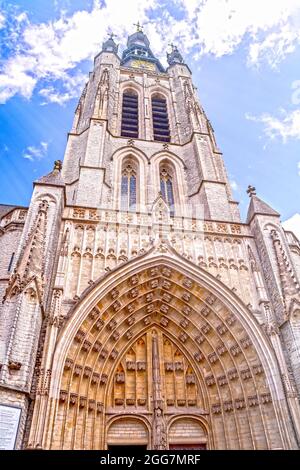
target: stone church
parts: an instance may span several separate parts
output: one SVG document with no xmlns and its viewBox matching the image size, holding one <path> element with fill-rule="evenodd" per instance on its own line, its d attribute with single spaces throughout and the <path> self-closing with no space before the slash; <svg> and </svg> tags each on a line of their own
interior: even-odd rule
<svg viewBox="0 0 300 470">
<path fill-rule="evenodd" d="M 126 446 L 154 449 L 298 449 L 300 441 L 300 242 L 282 227 L 279 213 L 258 197 L 254 187 L 249 187 L 249 208 L 246 222 L 241 221 L 237 202 L 233 198 L 221 152 L 217 145 L 213 129 L 198 99 L 189 67 L 175 45 L 167 55 L 168 69 L 164 68 L 151 51 L 149 40 L 138 24 L 136 33 L 129 36 L 125 51 L 120 56 L 113 35 L 104 43 L 78 103 L 63 162 L 56 161 L 52 172 L 34 182 L 34 190 L 29 208 L 1 205 L 0 242 L 1 264 L 0 353 L 0 448 L 32 449 L 115 449 Z"/>
</svg>

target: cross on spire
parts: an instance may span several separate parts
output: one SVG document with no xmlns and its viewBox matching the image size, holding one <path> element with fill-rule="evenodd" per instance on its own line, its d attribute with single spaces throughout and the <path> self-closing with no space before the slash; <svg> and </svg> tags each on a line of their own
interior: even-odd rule
<svg viewBox="0 0 300 470">
<path fill-rule="evenodd" d="M 172 52 L 175 52 L 173 51 L 177 50 L 177 46 L 172 43 L 169 43 L 171 44 L 167 44 L 172 48 Z"/>
<path fill-rule="evenodd" d="M 113 40 L 113 38 L 117 36 L 117 35 L 112 32 L 109 32 L 108 34 L 109 38 Z"/>
<path fill-rule="evenodd" d="M 143 25 L 140 24 L 139 21 L 135 24 L 133 25 L 137 27 L 137 32 L 143 32 Z"/>
<path fill-rule="evenodd" d="M 256 188 L 254 186 L 250 185 L 249 184 L 247 191 L 247 195 L 248 193 L 249 197 L 251 197 L 255 195 L 256 195 Z"/>
</svg>

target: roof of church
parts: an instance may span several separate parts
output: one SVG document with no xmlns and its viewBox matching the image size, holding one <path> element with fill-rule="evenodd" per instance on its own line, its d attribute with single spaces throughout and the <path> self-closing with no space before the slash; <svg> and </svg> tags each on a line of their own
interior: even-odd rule
<svg viewBox="0 0 300 470">
<path fill-rule="evenodd" d="M 60 160 L 56 160 L 58 161 L 55 161 L 53 170 L 51 172 L 35 181 L 35 183 L 44 184 L 46 184 L 58 186 L 65 186 L 65 184 L 62 178 L 61 173 L 62 164 Z"/>
<path fill-rule="evenodd" d="M 251 223 L 250 222 L 254 216 L 254 215 L 258 214 L 263 215 L 280 216 L 280 214 L 257 196 L 256 194 L 252 194 L 251 197 L 250 203 L 247 216 L 247 223 Z"/>
<path fill-rule="evenodd" d="M 18 208 L 27 209 L 27 207 L 23 206 L 14 205 L 10 205 L 0 204 L 0 220 L 10 212 L 15 209 L 20 209 Z"/>
</svg>

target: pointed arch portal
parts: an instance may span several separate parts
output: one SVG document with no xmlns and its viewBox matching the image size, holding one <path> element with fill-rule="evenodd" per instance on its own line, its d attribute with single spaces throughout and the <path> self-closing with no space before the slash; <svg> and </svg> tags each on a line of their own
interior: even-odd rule
<svg viewBox="0 0 300 470">
<path fill-rule="evenodd" d="M 284 394 L 276 361 L 267 338 L 245 305 L 217 279 L 174 253 L 162 244 L 158 249 L 124 264 L 106 275 L 87 291 L 74 309 L 59 336 L 54 356 L 50 390 L 43 424 L 42 447 L 53 449 L 105 449 L 112 445 L 122 445 L 130 443 L 156 449 L 179 448 L 238 449 L 290 448 L 287 426 L 288 412 L 284 402 Z M 31 444 L 37 441 L 34 433 L 38 426 L 32 426 Z M 35 416 L 39 415 L 39 403 L 36 402 Z"/>
</svg>

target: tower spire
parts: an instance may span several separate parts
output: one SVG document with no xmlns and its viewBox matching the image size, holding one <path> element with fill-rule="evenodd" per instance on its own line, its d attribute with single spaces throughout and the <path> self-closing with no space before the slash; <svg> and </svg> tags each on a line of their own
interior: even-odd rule
<svg viewBox="0 0 300 470">
<path fill-rule="evenodd" d="M 144 26 L 140 24 L 139 20 L 136 24 L 132 24 L 137 27 L 137 32 L 142 32 L 143 34 L 143 30 Z"/>
</svg>

